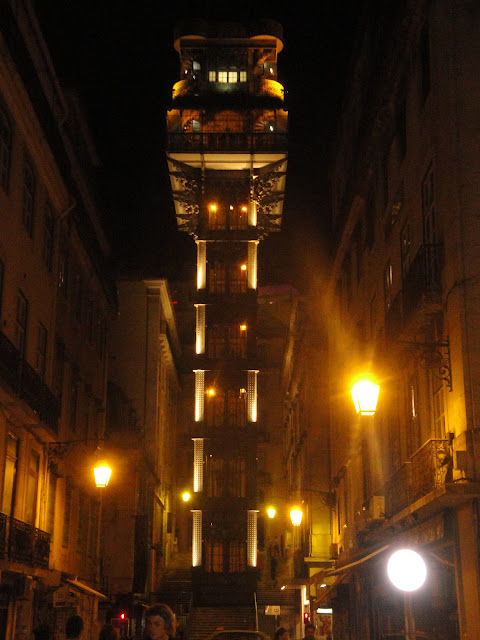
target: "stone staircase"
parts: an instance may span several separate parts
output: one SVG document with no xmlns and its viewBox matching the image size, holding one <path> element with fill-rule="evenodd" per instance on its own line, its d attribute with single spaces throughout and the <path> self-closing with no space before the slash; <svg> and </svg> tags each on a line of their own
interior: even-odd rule
<svg viewBox="0 0 480 640">
<path fill-rule="evenodd" d="M 217 630 L 226 629 L 247 629 L 254 630 L 256 624 L 254 607 L 234 606 L 205 607 L 201 606 L 191 610 L 186 631 L 186 636 L 187 640 L 204 640 L 212 633 Z"/>
</svg>

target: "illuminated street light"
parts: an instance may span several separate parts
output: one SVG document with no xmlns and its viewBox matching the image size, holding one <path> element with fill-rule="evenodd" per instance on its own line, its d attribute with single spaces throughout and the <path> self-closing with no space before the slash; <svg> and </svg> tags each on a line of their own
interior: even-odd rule
<svg viewBox="0 0 480 640">
<path fill-rule="evenodd" d="M 190 500 L 191 496 L 190 492 L 188 491 L 184 491 L 182 494 L 182 499 L 184 502 L 188 502 Z"/>
<path fill-rule="evenodd" d="M 107 463 L 103 462 L 98 462 L 94 469 L 94 473 L 95 481 L 97 488 L 105 488 L 108 484 L 111 476 L 112 470 Z"/>
<path fill-rule="evenodd" d="M 415 620 L 412 603 L 412 593 L 421 587 L 425 582 L 427 575 L 427 570 L 425 562 L 419 553 L 411 549 L 399 549 L 392 554 L 389 559 L 387 565 L 387 573 L 390 580 L 394 586 L 403 592 L 404 598 L 404 614 L 405 636 L 406 640 L 416 640 L 417 636 L 415 628 Z"/>
<path fill-rule="evenodd" d="M 276 513 L 276 509 L 272 506 L 271 506 L 267 508 L 267 514 L 270 519 L 272 519 L 275 517 Z"/>
<path fill-rule="evenodd" d="M 409 549 L 400 549 L 392 554 L 389 559 L 387 566 L 387 570 L 388 576 L 394 586 L 402 591 L 411 592 L 417 590 L 424 584 L 427 574 L 427 570 L 426 565 L 422 557 L 416 551 Z"/>
<path fill-rule="evenodd" d="M 352 398 L 358 415 L 373 416 L 376 410 L 380 386 L 369 376 L 365 376 L 358 379 L 357 380 L 352 387 L 351 392 Z"/>
<path fill-rule="evenodd" d="M 297 527 L 301 525 L 303 514 L 302 510 L 298 507 L 294 507 L 290 512 L 290 516 L 291 520 L 293 526 Z"/>
</svg>

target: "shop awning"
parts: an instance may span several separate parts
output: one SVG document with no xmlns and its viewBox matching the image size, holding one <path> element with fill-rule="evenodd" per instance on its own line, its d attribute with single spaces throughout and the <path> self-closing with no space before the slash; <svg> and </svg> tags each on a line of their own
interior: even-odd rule
<svg viewBox="0 0 480 640">
<path fill-rule="evenodd" d="M 387 550 L 391 545 L 386 545 L 368 554 L 353 562 L 340 566 L 338 566 L 333 569 L 329 570 L 324 573 L 325 576 L 332 576 L 339 575 L 358 565 L 363 563 L 375 556 Z"/>
<path fill-rule="evenodd" d="M 96 597 L 100 599 L 108 600 L 108 597 L 76 579 L 63 578 L 65 582 L 68 583 L 83 592 Z"/>
</svg>

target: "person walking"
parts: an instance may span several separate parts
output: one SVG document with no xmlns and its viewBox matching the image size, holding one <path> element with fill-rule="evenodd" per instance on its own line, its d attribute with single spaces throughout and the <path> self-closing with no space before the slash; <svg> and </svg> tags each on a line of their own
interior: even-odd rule
<svg viewBox="0 0 480 640">
<path fill-rule="evenodd" d="M 315 636 L 315 625 L 312 623 L 308 623 L 305 627 L 305 635 L 303 639 L 304 640 L 314 640 Z"/>
<path fill-rule="evenodd" d="M 80 640 L 83 634 L 84 626 L 83 618 L 78 615 L 72 615 L 66 620 L 65 635 L 67 640 Z"/>
<path fill-rule="evenodd" d="M 175 615 L 169 606 L 162 603 L 158 603 L 148 607 L 145 612 L 145 621 L 144 640 L 168 640 L 175 637 L 176 627 Z"/>
<path fill-rule="evenodd" d="M 289 640 L 289 633 L 287 629 L 283 627 L 279 627 L 275 632 L 274 636 L 274 640 Z"/>
</svg>

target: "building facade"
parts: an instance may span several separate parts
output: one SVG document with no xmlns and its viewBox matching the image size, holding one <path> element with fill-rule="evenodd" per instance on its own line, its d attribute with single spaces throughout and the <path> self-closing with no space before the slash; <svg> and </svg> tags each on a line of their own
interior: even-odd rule
<svg viewBox="0 0 480 640">
<path fill-rule="evenodd" d="M 172 303 L 167 282 L 163 279 L 135 279 L 126 277 L 117 280 L 119 314 L 111 326 L 109 381 L 107 412 L 106 437 L 115 479 L 103 497 L 102 548 L 104 586 L 112 604 L 113 619 L 123 634 L 139 637 L 143 606 L 153 601 L 176 550 L 176 455 L 178 426 L 177 409 L 180 394 L 178 369 L 180 349 Z M 124 612 L 125 621 L 119 617 Z"/>
<path fill-rule="evenodd" d="M 189 457 L 191 466 L 193 591 L 196 604 L 252 604 L 257 579 L 258 521 L 257 481 L 257 453 L 264 429 L 259 392 L 262 366 L 256 344 L 258 244 L 265 235 L 280 228 L 287 161 L 287 117 L 282 86 L 277 79 L 277 55 L 282 49 L 282 29 L 277 23 L 265 21 L 248 28 L 237 24 L 196 23 L 179 25 L 174 42 L 180 58 L 180 80 L 173 87 L 173 101 L 167 116 L 168 146 L 167 157 L 179 229 L 193 235 L 197 248 L 197 276 L 195 353 L 188 367 L 192 372 L 192 395 L 189 416 Z"/>
<path fill-rule="evenodd" d="M 88 176 L 98 161 L 75 95 L 61 90 L 30 2 L 2 2 L 1 6 L 0 117 L 0 394 L 0 636 L 7 639 L 28 637 L 34 625 L 47 621 L 60 639 L 63 635 L 66 616 L 79 612 L 84 618 L 88 634 L 97 630 L 99 601 L 106 600 L 101 588 L 99 530 L 101 502 L 92 476 L 96 450 L 103 445 L 106 394 L 107 328 L 116 306 L 114 287 L 104 268 L 109 249 L 99 222 L 98 212 Z"/>
<path fill-rule="evenodd" d="M 480 8 L 473 3 L 453 0 L 444 2 L 365 3 L 346 97 L 343 104 L 332 169 L 332 188 L 336 251 L 325 303 L 330 311 L 331 479 L 336 495 L 333 517 L 332 569 L 325 574 L 330 584 L 324 600 L 333 606 L 334 638 L 382 638 L 413 626 L 429 638 L 480 638 L 480 594 L 478 508 L 479 489 L 478 412 L 480 357 L 478 346 L 480 323 L 478 187 L 479 91 L 477 34 L 480 26 Z M 389 553 L 398 546 L 414 547 L 424 557 L 429 574 L 423 587 L 404 599 L 385 576 Z M 354 373 L 364 370 L 375 376 L 381 386 L 376 416 L 356 418 L 348 391 Z"/>
</svg>

